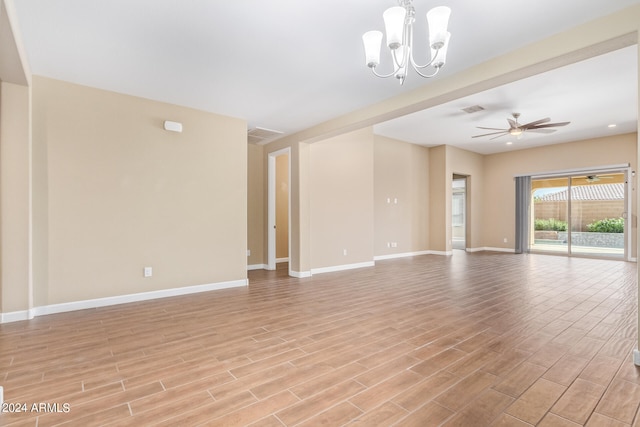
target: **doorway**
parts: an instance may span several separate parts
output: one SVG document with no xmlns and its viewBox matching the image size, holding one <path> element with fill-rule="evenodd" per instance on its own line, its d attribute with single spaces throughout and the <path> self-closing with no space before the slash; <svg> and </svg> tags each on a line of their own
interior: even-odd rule
<svg viewBox="0 0 640 427">
<path fill-rule="evenodd" d="M 290 259 L 290 233 L 291 229 L 290 222 L 290 173 L 291 169 L 290 162 L 290 148 L 286 148 L 268 154 L 268 227 L 267 270 L 274 270 L 281 264 L 288 263 Z"/>
<path fill-rule="evenodd" d="M 452 215 L 451 219 L 452 237 L 452 249 L 466 250 L 467 220 L 466 216 L 467 198 L 467 176 L 454 174 L 452 182 Z"/>
<path fill-rule="evenodd" d="M 629 251 L 629 225 L 627 219 L 630 208 L 630 200 L 628 186 L 629 169 L 613 170 L 586 171 L 570 175 L 534 178 L 531 179 L 532 203 L 530 250 L 572 256 L 586 256 L 627 259 Z"/>
</svg>

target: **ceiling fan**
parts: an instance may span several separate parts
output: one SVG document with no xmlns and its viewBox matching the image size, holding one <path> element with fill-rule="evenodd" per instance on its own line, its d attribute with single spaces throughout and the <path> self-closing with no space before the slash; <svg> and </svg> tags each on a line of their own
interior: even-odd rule
<svg viewBox="0 0 640 427">
<path fill-rule="evenodd" d="M 472 136 L 474 138 L 495 135 L 492 139 L 496 139 L 505 135 L 511 135 L 520 138 L 524 132 L 549 133 L 553 133 L 557 129 L 549 129 L 553 127 L 565 126 L 571 122 L 548 123 L 552 119 L 548 118 L 541 119 L 525 124 L 518 124 L 518 118 L 520 117 L 520 113 L 512 113 L 513 119 L 509 118 L 507 120 L 509 124 L 509 129 L 490 128 L 488 127 L 478 127 L 478 129 L 498 131 L 494 132 Z"/>
<path fill-rule="evenodd" d="M 584 178 L 587 183 L 591 183 L 600 181 L 602 179 L 614 179 L 614 177 L 613 176 L 597 175 L 589 175 Z"/>
</svg>

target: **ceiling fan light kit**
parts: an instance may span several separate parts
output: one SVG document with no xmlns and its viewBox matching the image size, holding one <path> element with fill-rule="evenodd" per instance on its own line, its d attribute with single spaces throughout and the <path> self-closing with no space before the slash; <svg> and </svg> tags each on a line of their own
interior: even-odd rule
<svg viewBox="0 0 640 427">
<path fill-rule="evenodd" d="M 525 132 L 546 133 L 552 133 L 557 130 L 552 127 L 559 127 L 568 125 L 570 122 L 547 123 L 552 119 L 548 118 L 541 119 L 525 124 L 519 124 L 518 119 L 520 117 L 520 113 L 512 113 L 513 119 L 508 118 L 509 128 L 507 129 L 483 127 L 476 127 L 479 129 L 496 131 L 494 132 L 471 136 L 474 138 L 489 136 L 493 136 L 491 140 L 507 135 L 515 136 L 519 138 L 522 137 Z"/>
<path fill-rule="evenodd" d="M 362 36 L 365 52 L 366 64 L 376 76 L 383 78 L 394 76 L 403 84 L 407 74 L 407 69 L 411 66 L 421 77 L 428 78 L 435 76 L 445 64 L 448 46 L 451 35 L 447 30 L 451 9 L 444 6 L 435 7 L 426 14 L 429 30 L 429 45 L 431 54 L 430 61 L 424 65 L 416 64 L 413 53 L 413 25 L 415 21 L 415 10 L 412 4 L 412 0 L 398 0 L 399 5 L 388 9 L 382 14 L 385 25 L 386 39 L 387 46 L 390 50 L 393 64 L 393 71 L 387 74 L 381 74 L 376 71 L 376 67 L 380 64 L 380 53 L 383 35 L 381 31 L 368 31 Z M 424 73 L 420 71 L 430 66 L 434 68 L 431 73 Z"/>
</svg>

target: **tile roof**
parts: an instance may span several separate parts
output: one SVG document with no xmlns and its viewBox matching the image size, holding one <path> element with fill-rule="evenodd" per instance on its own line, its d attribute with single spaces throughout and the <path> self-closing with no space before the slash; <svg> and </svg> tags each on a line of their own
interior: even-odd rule
<svg viewBox="0 0 640 427">
<path fill-rule="evenodd" d="M 579 185 L 572 187 L 572 199 L 586 201 L 590 200 L 594 201 L 603 200 L 624 200 L 624 183 L 615 183 L 613 184 Z M 568 190 L 564 190 L 547 194 L 539 198 L 540 201 L 566 201 Z"/>
</svg>

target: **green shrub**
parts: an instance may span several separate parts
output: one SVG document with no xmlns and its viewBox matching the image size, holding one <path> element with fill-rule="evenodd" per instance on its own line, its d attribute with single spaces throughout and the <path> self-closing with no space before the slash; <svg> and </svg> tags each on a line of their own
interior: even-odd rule
<svg viewBox="0 0 640 427">
<path fill-rule="evenodd" d="M 587 224 L 587 231 L 591 232 L 612 233 L 624 233 L 624 218 L 604 218 L 606 219 L 599 220 L 589 224 Z"/>
<path fill-rule="evenodd" d="M 549 219 L 535 219 L 534 224 L 534 229 L 537 231 L 567 231 L 567 222 L 554 219 L 553 217 Z"/>
</svg>

